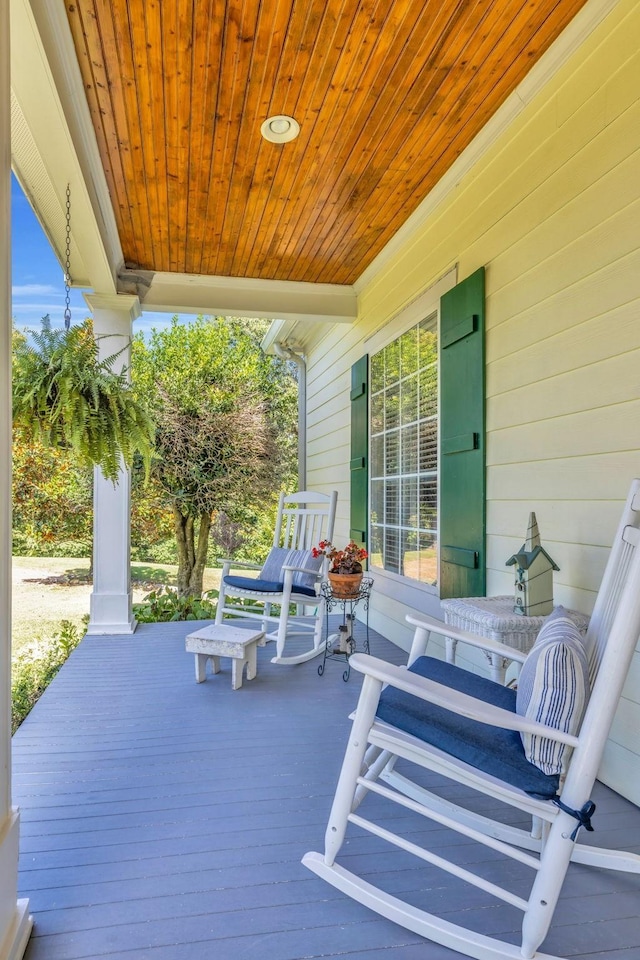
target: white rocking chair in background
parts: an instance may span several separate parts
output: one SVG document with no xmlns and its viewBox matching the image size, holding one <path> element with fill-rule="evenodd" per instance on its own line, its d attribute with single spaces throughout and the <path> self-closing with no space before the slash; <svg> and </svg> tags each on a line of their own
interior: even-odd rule
<svg viewBox="0 0 640 960">
<path fill-rule="evenodd" d="M 478 960 L 550 959 L 538 950 L 547 935 L 570 862 L 640 874 L 640 855 L 575 843 L 580 825 L 591 831 L 591 793 L 640 630 L 640 480 L 633 481 L 582 649 L 566 653 L 573 640 L 556 644 L 552 633 L 573 627 L 562 615 L 550 616 L 521 674 L 520 689 L 533 691 L 532 709 L 515 712 L 515 700 L 520 694 L 456 666 L 422 655 L 431 631 L 524 662 L 528 656 L 506 646 L 431 620 L 411 620 L 417 627 L 408 670 L 362 654 L 353 655 L 349 663 L 365 676 L 325 837 L 325 854 L 307 853 L 302 861 L 308 868 L 351 897 L 414 932 Z M 349 822 L 523 911 L 521 946 L 479 933 L 391 895 L 336 863 Z M 397 804 L 405 811 L 398 824 L 417 813 L 533 869 L 533 883 L 526 899 L 503 887 L 417 843 L 415 834 L 403 835 L 355 811 L 371 792 Z M 538 722 L 549 690 L 539 690 L 540 673 L 531 686 L 531 675 L 544 661 L 545 653 L 551 657 L 546 666 L 583 662 L 591 690 L 582 721 L 577 716 L 575 734 L 566 716 L 565 731 Z M 471 789 L 531 815 L 537 830 L 529 831 L 489 817 L 438 795 L 395 769 L 400 758 Z M 538 749 L 537 758 L 564 753 L 561 771 L 551 776 L 526 758 L 525 747 Z M 467 749 L 473 739 L 475 754 Z"/>
<path fill-rule="evenodd" d="M 281 494 L 272 549 L 264 565 L 224 560 L 215 622 L 220 625 L 225 617 L 260 619 L 269 640 L 276 640 L 276 655 L 271 662 L 282 664 L 299 664 L 322 653 L 321 641 L 325 600 L 319 592 L 319 586 L 326 573 L 328 562 L 325 558 L 313 559 L 311 550 L 322 540 L 332 540 L 336 512 L 337 490 L 328 495 L 310 491 L 304 491 L 290 495 Z M 310 646 L 301 653 L 285 657 L 284 652 L 286 641 L 301 637 L 309 640 Z M 231 566 L 261 571 L 257 579 L 230 575 Z M 251 602 L 260 606 L 257 611 L 238 604 L 238 600 Z M 292 603 L 296 608 L 295 615 L 289 611 Z"/>
</svg>

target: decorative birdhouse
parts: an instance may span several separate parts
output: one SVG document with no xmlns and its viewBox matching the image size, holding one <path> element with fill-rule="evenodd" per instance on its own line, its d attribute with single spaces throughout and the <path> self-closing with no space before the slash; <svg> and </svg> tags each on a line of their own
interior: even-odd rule
<svg viewBox="0 0 640 960">
<path fill-rule="evenodd" d="M 519 552 L 510 557 L 506 562 L 507 566 L 515 565 L 515 594 L 514 613 L 525 616 L 545 616 L 553 610 L 553 572 L 560 569 L 540 544 L 540 538 L 535 513 L 531 511 L 526 539 Z"/>
</svg>

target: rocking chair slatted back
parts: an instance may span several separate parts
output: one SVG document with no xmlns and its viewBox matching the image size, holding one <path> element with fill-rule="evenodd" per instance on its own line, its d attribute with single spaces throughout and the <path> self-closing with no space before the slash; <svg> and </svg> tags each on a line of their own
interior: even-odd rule
<svg viewBox="0 0 640 960">
<path fill-rule="evenodd" d="M 318 587 L 326 571 L 326 562 L 319 567 L 317 559 L 311 556 L 312 548 L 322 540 L 332 540 L 338 491 L 327 494 L 310 491 L 304 491 L 293 494 L 280 496 L 272 550 L 264 564 L 235 563 L 230 559 L 223 561 L 219 599 L 216 614 L 216 623 L 221 624 L 224 618 L 233 617 L 261 621 L 267 641 L 276 640 L 276 654 L 272 662 L 288 665 L 300 664 L 322 653 L 321 639 L 325 600 Z M 232 574 L 232 567 L 248 567 L 261 573 L 249 578 Z M 296 652 L 284 656 L 285 645 Z"/>
<path fill-rule="evenodd" d="M 609 734 L 640 633 L 640 508 L 640 480 L 634 480 L 625 507 L 605 572 L 585 641 L 590 667 L 591 694 L 581 725 L 578 745 L 575 749 L 562 791 L 563 801 L 575 809 L 585 802 L 598 774 Z"/>
<path fill-rule="evenodd" d="M 636 479 L 632 483 L 604 573 L 585 639 L 585 648 L 589 664 L 591 689 L 593 689 L 621 599 L 640 540 L 640 480 Z M 628 663 L 622 677 L 626 676 Z"/>
<path fill-rule="evenodd" d="M 329 507 L 330 497 L 307 491 L 303 491 L 289 496 L 281 495 L 277 524 L 274 536 L 274 546 L 280 546 L 294 550 L 309 550 L 323 539 L 330 539 L 333 535 L 333 514 Z"/>
</svg>

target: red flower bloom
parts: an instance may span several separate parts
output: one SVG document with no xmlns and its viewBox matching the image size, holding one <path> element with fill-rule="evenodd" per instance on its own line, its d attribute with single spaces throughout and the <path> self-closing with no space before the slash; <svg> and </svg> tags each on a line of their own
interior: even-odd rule
<svg viewBox="0 0 640 960">
<path fill-rule="evenodd" d="M 315 558 L 325 555 L 331 562 L 330 571 L 336 573 L 362 573 L 362 561 L 368 558 L 368 552 L 351 540 L 344 549 L 338 549 L 329 541 L 320 541 L 318 548 L 313 548 L 312 553 Z"/>
</svg>

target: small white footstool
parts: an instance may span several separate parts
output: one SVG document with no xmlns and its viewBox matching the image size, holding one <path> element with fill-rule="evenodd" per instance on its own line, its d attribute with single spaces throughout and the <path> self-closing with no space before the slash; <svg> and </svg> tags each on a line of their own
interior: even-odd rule
<svg viewBox="0 0 640 960">
<path fill-rule="evenodd" d="M 237 690 L 242 686 L 244 665 L 247 665 L 246 680 L 254 679 L 257 673 L 257 646 L 266 644 L 264 631 L 254 631 L 221 624 L 203 628 L 186 636 L 185 643 L 186 652 L 195 653 L 195 670 L 196 682 L 200 683 L 206 680 L 206 661 L 211 660 L 212 672 L 216 675 L 220 670 L 220 657 L 228 657 L 232 659 L 232 689 Z"/>
</svg>

